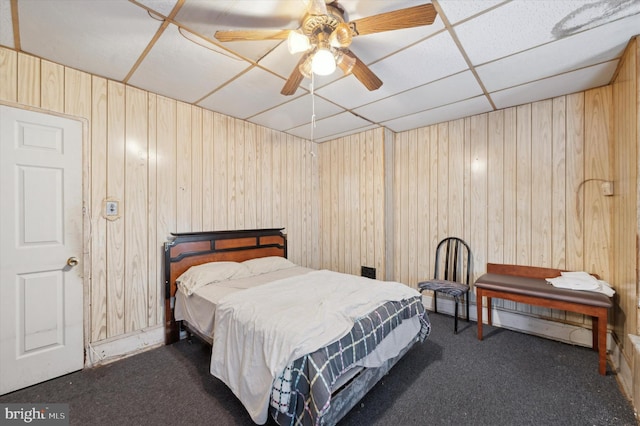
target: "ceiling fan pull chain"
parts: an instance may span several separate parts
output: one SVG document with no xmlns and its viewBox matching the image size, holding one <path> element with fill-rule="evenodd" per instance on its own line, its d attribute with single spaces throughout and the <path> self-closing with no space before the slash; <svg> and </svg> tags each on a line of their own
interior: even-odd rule
<svg viewBox="0 0 640 426">
<path fill-rule="evenodd" d="M 311 142 L 314 142 L 314 131 L 316 124 L 315 117 L 316 119 L 315 112 L 315 90 L 314 86 L 315 80 L 314 73 L 311 73 L 311 87 L 310 85 L 311 91 L 312 106 L 311 125 Z"/>
</svg>

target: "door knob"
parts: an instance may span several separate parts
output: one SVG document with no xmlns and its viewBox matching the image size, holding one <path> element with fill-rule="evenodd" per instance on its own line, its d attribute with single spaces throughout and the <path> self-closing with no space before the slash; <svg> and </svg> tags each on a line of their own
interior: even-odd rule
<svg viewBox="0 0 640 426">
<path fill-rule="evenodd" d="M 67 262 L 66 262 L 68 266 L 73 267 L 77 265 L 79 261 L 78 260 L 76 257 L 72 257 L 68 258 Z"/>
</svg>

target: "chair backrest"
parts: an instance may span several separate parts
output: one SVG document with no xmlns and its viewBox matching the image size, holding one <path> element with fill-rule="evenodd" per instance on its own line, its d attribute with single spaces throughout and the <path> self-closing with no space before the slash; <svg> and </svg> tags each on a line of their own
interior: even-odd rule
<svg viewBox="0 0 640 426">
<path fill-rule="evenodd" d="M 436 249 L 436 255 L 434 273 L 434 279 L 440 279 L 458 282 L 469 285 L 472 265 L 472 259 L 470 247 L 464 240 L 456 237 L 447 237 L 440 241 Z"/>
</svg>

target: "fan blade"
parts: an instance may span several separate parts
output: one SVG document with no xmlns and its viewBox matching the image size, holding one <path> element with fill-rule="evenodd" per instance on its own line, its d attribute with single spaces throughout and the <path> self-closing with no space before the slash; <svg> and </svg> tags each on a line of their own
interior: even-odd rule
<svg viewBox="0 0 640 426">
<path fill-rule="evenodd" d="M 245 41 L 274 40 L 281 40 L 287 38 L 290 30 L 234 30 L 230 31 L 216 31 L 214 36 L 218 41 L 222 42 Z"/>
<path fill-rule="evenodd" d="M 437 16 L 437 12 L 431 3 L 389 12 L 358 19 L 349 22 L 357 35 L 364 35 L 382 32 L 415 27 L 432 24 Z"/>
<path fill-rule="evenodd" d="M 298 88 L 304 77 L 300 70 L 301 64 L 305 61 L 309 54 L 304 54 L 300 60 L 291 73 L 288 79 L 282 89 L 280 94 L 287 96 L 294 94 Z"/>
<path fill-rule="evenodd" d="M 353 57 L 356 61 L 354 67 L 353 65 L 352 74 L 370 91 L 376 90 L 381 87 L 383 83 L 364 62 L 361 61 L 351 50 L 344 52 L 349 56 Z"/>
</svg>

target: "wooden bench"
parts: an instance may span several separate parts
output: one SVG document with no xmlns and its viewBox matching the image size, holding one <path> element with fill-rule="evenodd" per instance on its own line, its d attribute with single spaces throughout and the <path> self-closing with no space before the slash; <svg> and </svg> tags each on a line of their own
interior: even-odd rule
<svg viewBox="0 0 640 426">
<path fill-rule="evenodd" d="M 482 341 L 483 311 L 482 297 L 487 297 L 487 324 L 492 325 L 492 308 L 491 301 L 494 297 L 527 304 L 574 312 L 592 317 L 592 335 L 593 349 L 599 352 L 599 374 L 606 375 L 606 339 L 608 310 L 612 305 L 610 298 L 602 293 L 557 288 L 546 282 L 544 278 L 551 278 L 559 276 L 562 271 L 555 269 L 513 265 L 504 265 L 487 263 L 487 273 L 478 278 L 475 283 L 477 301 L 478 339 Z"/>
</svg>

